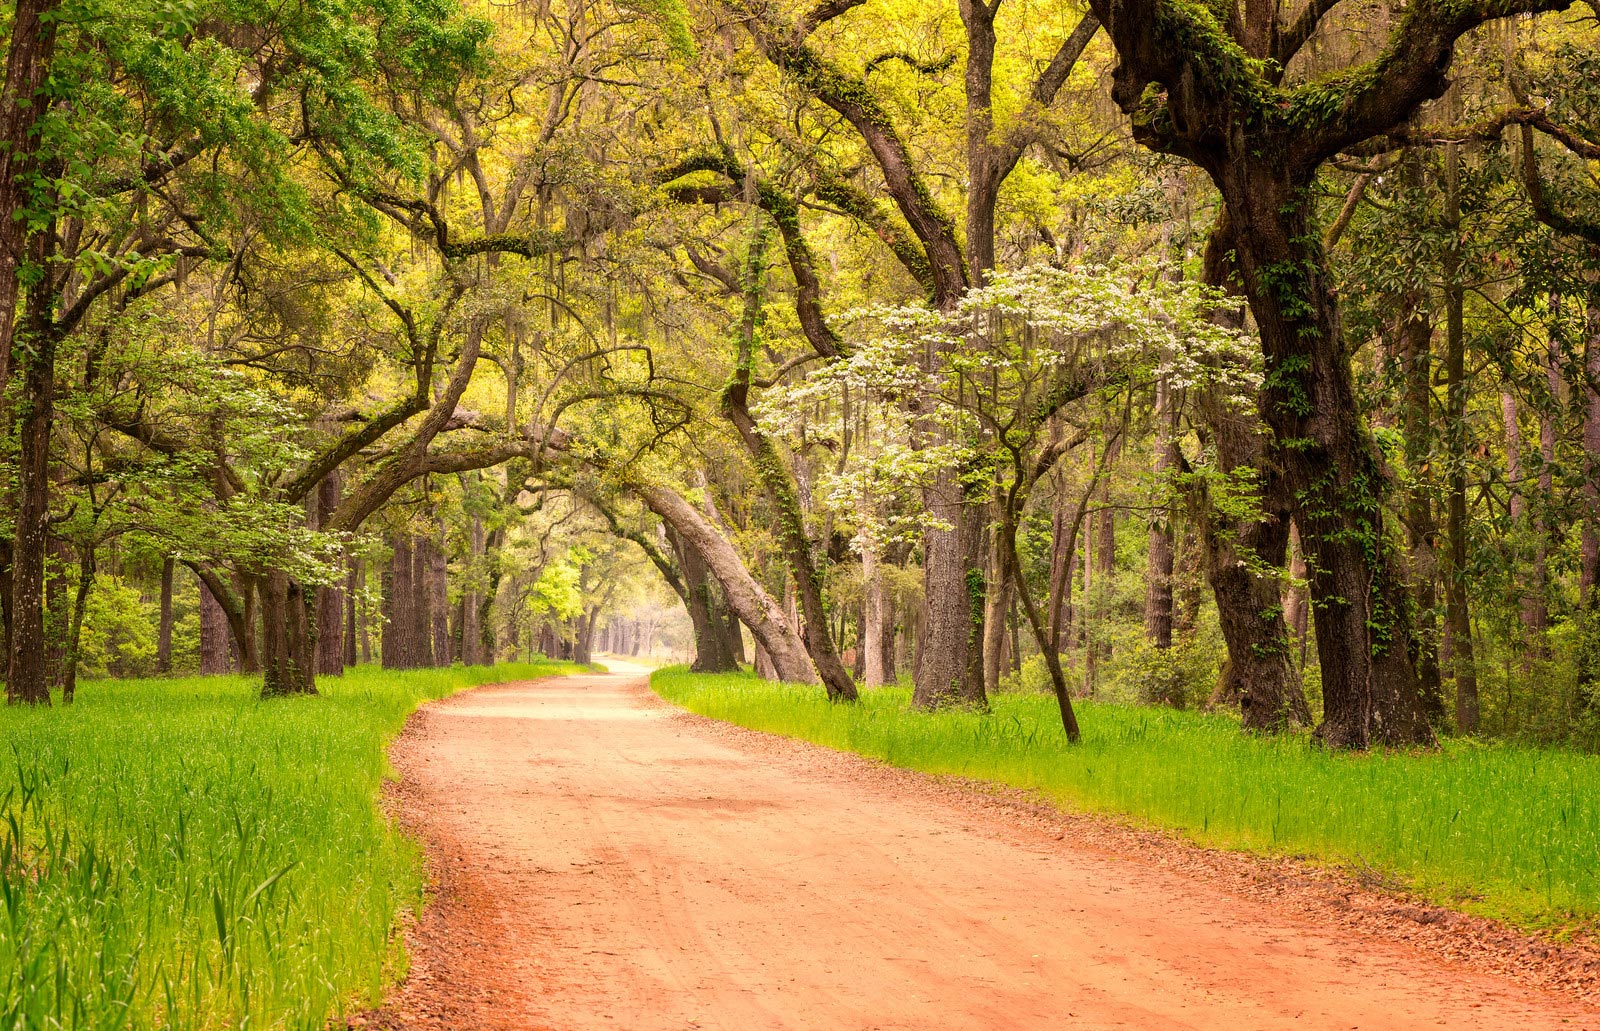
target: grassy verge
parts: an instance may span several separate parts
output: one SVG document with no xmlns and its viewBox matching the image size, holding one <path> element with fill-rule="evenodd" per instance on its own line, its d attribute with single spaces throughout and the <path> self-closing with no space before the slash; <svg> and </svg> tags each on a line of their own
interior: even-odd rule
<svg viewBox="0 0 1600 1031">
<path fill-rule="evenodd" d="M 375 1000 L 399 964 L 393 931 L 400 913 L 420 900 L 422 877 L 419 850 L 384 819 L 375 805 L 388 767 L 384 748 L 418 704 L 477 684 L 529 678 L 577 669 L 564 663 L 392 672 L 366 667 L 319 681 L 323 697 L 261 702 L 256 683 L 241 676 L 84 683 L 72 708 L 0 711 L 0 1029 L 289 1028 L 317 1031 L 345 1007 Z"/>
<path fill-rule="evenodd" d="M 1244 736 L 1227 716 L 1081 702 L 1082 745 L 1067 747 L 1050 697 L 1000 696 L 990 714 L 908 712 L 909 691 L 893 689 L 866 692 L 858 706 L 830 706 L 817 689 L 770 684 L 745 674 L 702 676 L 676 668 L 655 673 L 651 684 L 662 697 L 703 715 L 864 755 L 904 768 L 982 779 L 1040 792 L 1063 807 L 1120 814 L 1179 831 L 1207 845 L 1297 855 L 1380 870 L 1436 901 L 1532 927 L 1592 931 L 1600 912 L 1600 756 L 1454 740 L 1429 753 L 1332 754 L 1301 737 L 1262 739 Z"/>
</svg>

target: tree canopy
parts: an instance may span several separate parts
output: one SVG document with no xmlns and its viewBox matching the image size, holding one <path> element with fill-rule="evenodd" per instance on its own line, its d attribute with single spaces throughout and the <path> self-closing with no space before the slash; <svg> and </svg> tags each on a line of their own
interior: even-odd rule
<svg viewBox="0 0 1600 1031">
<path fill-rule="evenodd" d="M 979 705 L 1000 689 L 1049 690 L 1074 741 L 1076 696 L 1235 709 L 1252 732 L 1308 727 L 1333 747 L 1427 744 L 1446 731 L 1596 742 L 1600 700 L 1600 6 L 1563 0 L 1416 3 L 965 0 L 932 8 L 891 0 L 478 3 L 468 0 L 355 0 L 319 5 L 18 0 L 7 26 L 0 117 L 0 373 L 4 435 L 0 546 L 8 699 L 71 699 L 78 673 L 237 669 L 261 674 L 265 695 L 308 693 L 350 665 L 481 664 L 533 652 L 579 659 L 671 640 L 704 670 L 749 666 L 848 704 L 860 691 L 909 677 L 916 706 Z"/>
</svg>

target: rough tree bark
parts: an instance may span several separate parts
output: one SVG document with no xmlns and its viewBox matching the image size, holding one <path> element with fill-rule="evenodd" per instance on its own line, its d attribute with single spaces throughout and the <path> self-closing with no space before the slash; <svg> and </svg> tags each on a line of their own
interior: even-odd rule
<svg viewBox="0 0 1600 1031">
<path fill-rule="evenodd" d="M 951 703 L 983 704 L 984 698 L 974 690 L 968 670 L 981 639 L 985 586 L 982 568 L 968 557 L 978 552 L 982 526 L 978 512 L 982 507 L 971 503 L 957 474 L 952 470 L 940 470 L 922 498 L 930 516 L 939 524 L 924 531 L 924 631 L 919 635 L 912 704 L 920 708 L 934 708 Z"/>
<path fill-rule="evenodd" d="M 1220 476 L 1229 477 L 1251 476 L 1260 513 L 1240 516 L 1214 506 L 1202 478 L 1189 499 L 1205 545 L 1206 575 L 1214 596 L 1228 655 L 1213 700 L 1239 707 L 1245 729 L 1266 732 L 1280 731 L 1293 721 L 1308 726 L 1312 717 L 1290 657 L 1289 640 L 1281 603 L 1282 577 L 1291 527 L 1284 482 L 1266 456 L 1268 447 L 1265 431 L 1253 411 L 1241 411 L 1215 388 L 1201 392 L 1201 418 L 1212 439 Z M 1231 214 L 1224 210 L 1206 243 L 1203 273 L 1208 284 L 1222 289 L 1237 289 L 1230 256 L 1234 248 Z M 1215 319 L 1237 322 L 1231 313 L 1217 312 Z"/>
<path fill-rule="evenodd" d="M 231 658 L 230 639 L 227 617 L 221 604 L 212 593 L 209 587 L 203 581 L 198 584 L 200 600 L 200 673 L 205 674 L 221 674 L 229 671 Z"/>
<path fill-rule="evenodd" d="M 429 572 L 431 564 L 432 540 L 425 536 L 413 536 L 411 540 L 411 569 L 410 582 L 411 596 L 409 610 L 411 621 L 407 637 L 407 648 L 411 650 L 411 666 L 416 669 L 435 666 L 432 636 L 432 597 Z"/>
<path fill-rule="evenodd" d="M 16 316 L 24 266 L 32 264 L 44 271 L 55 228 L 30 234 L 22 210 L 34 201 L 41 159 L 35 147 L 36 125 L 48 105 L 43 93 L 55 49 L 58 0 L 18 0 L 9 23 L 4 87 L 0 89 L 0 386 L 10 386 L 15 368 Z M 25 359 L 21 394 L 22 410 L 14 413 L 9 398 L 0 405 L 8 430 L 13 414 L 21 417 L 15 485 L 18 491 L 14 536 L 5 543 L 3 558 L 7 575 L 5 607 L 8 703 L 49 704 L 43 625 L 44 530 L 47 510 L 40 505 L 48 488 L 37 482 L 47 474 L 50 406 L 34 394 L 41 387 L 54 391 L 54 338 L 47 332 Z M 25 308 L 23 334 L 36 336 L 49 325 L 49 274 L 32 288 Z"/>
<path fill-rule="evenodd" d="M 695 645 L 695 657 L 690 668 L 695 672 L 713 673 L 734 671 L 738 669 L 730 648 L 725 624 L 716 608 L 712 576 L 706 563 L 698 551 L 687 543 L 681 535 L 669 528 L 668 539 L 677 560 L 677 569 L 681 571 L 681 595 L 691 620 Z"/>
<path fill-rule="evenodd" d="M 16 414 L 15 506 L 10 569 L 10 647 L 6 689 L 9 702 L 49 705 L 50 683 L 44 622 L 44 600 L 50 492 L 49 459 L 54 410 L 55 364 L 58 336 L 52 321 L 56 274 L 48 266 L 54 247 L 55 228 L 52 220 L 47 229 L 34 234 L 27 244 L 28 263 L 40 271 L 27 293 L 22 330 L 16 337 L 24 350 Z"/>
<path fill-rule="evenodd" d="M 273 569 L 257 580 L 262 631 L 262 697 L 316 694 L 315 677 L 316 630 L 313 615 L 315 599 L 301 584 L 283 571 Z"/>
<path fill-rule="evenodd" d="M 392 557 L 384 578 L 385 618 L 381 638 L 381 660 L 384 669 L 410 669 L 417 665 L 417 651 L 412 640 L 416 628 L 415 611 L 416 591 L 413 582 L 414 565 L 412 539 L 408 532 L 396 533 L 392 541 Z"/>
<path fill-rule="evenodd" d="M 721 585 L 729 606 L 752 633 L 765 652 L 778 679 L 795 683 L 817 683 L 818 677 L 804 646 L 780 607 L 753 578 L 733 548 L 697 509 L 673 491 L 657 484 L 639 482 L 630 485 L 630 489 L 653 511 L 669 524 L 688 546 L 697 550 Z"/>
</svg>

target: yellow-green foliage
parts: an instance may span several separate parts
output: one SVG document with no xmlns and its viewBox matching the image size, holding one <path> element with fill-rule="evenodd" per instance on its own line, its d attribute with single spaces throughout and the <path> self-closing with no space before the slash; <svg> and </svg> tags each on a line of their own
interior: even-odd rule
<svg viewBox="0 0 1600 1031">
<path fill-rule="evenodd" d="M 83 683 L 73 707 L 0 709 L 0 994 L 0 1029 L 31 1029 L 277 1028 L 319 1031 L 348 1006 L 372 1002 L 402 967 L 394 931 L 401 912 L 418 904 L 423 882 L 419 851 L 377 809 L 388 744 L 417 704 L 474 685 L 576 670 L 570 663 L 387 672 L 366 666 L 320 682 L 323 697 L 260 701 L 258 682 L 241 676 Z"/>
</svg>

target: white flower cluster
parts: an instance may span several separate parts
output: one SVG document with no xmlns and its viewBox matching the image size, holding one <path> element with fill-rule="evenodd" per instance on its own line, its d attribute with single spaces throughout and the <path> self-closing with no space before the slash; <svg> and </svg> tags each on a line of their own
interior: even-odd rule
<svg viewBox="0 0 1600 1031">
<path fill-rule="evenodd" d="M 1174 390 L 1204 385 L 1238 399 L 1260 383 L 1259 350 L 1247 334 L 1219 323 L 1215 315 L 1239 303 L 1152 262 L 1111 265 L 1039 266 L 995 275 L 989 285 L 969 291 L 951 311 L 921 305 L 855 308 L 832 321 L 850 345 L 846 355 L 815 368 L 802 380 L 767 390 L 753 411 L 769 435 L 794 439 L 821 434 L 852 442 L 845 460 L 817 482 L 817 498 L 857 527 L 856 547 L 912 538 L 930 525 L 918 495 L 941 470 L 982 468 L 996 441 L 1039 428 L 1027 422 L 1070 382 L 1077 395 L 1091 396 L 1164 377 Z"/>
</svg>

